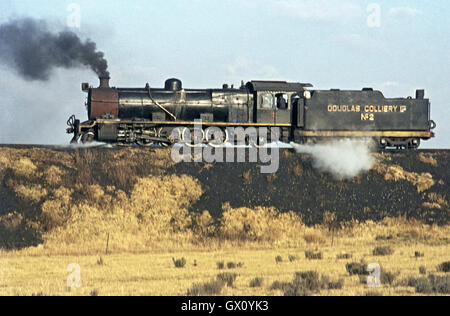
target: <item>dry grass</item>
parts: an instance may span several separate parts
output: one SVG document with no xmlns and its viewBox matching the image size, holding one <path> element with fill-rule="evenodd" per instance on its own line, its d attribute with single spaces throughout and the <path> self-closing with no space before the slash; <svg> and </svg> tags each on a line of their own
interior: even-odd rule
<svg viewBox="0 0 450 316">
<path fill-rule="evenodd" d="M 443 242 L 441 238 L 450 234 L 449 227 L 422 227 L 430 234 L 431 239 L 425 242 L 402 242 L 393 239 L 387 243 L 397 250 L 389 257 L 376 257 L 372 255 L 372 250 L 378 243 L 374 241 L 373 235 L 379 235 L 391 230 L 406 230 L 407 227 L 386 226 L 388 222 L 381 224 L 355 226 L 352 237 L 342 235 L 337 245 L 332 248 L 329 244 L 319 247 L 324 256 L 318 265 L 316 261 L 307 260 L 300 254 L 306 249 L 307 245 L 291 248 L 267 248 L 265 243 L 252 243 L 244 244 L 239 247 L 229 244 L 174 251 L 168 251 L 137 253 L 114 253 L 103 257 L 105 263 L 101 265 L 97 264 L 100 252 L 88 255 L 47 255 L 49 250 L 44 247 L 28 249 L 17 252 L 2 252 L 0 259 L 0 295 L 29 295 L 40 293 L 47 295 L 89 295 L 95 289 L 102 295 L 183 295 L 196 284 L 205 284 L 217 278 L 217 261 L 232 262 L 244 261 L 245 265 L 239 269 L 239 276 L 233 283 L 233 287 L 224 287 L 221 291 L 208 294 L 233 295 L 284 295 L 284 290 L 269 289 L 274 282 L 290 282 L 297 271 L 314 271 L 320 275 L 327 275 L 333 280 L 343 279 L 343 288 L 321 290 L 319 295 L 364 295 L 371 289 L 361 282 L 357 275 L 352 276 L 347 273 L 345 260 L 336 261 L 336 255 L 345 252 L 352 252 L 355 261 L 363 260 L 368 263 L 379 263 L 384 271 L 399 271 L 396 281 L 407 278 L 421 278 L 419 267 L 425 267 L 428 273 L 441 274 L 436 268 L 443 262 L 448 261 L 448 242 Z M 391 285 L 385 284 L 376 291 L 383 295 L 416 295 L 415 287 L 395 281 Z M 65 268 L 71 263 L 77 263 L 81 266 L 82 287 L 68 292 L 66 280 L 69 275 Z M 277 264 L 273 258 L 280 254 L 285 257 L 293 253 L 298 254 L 299 260 Z M 187 264 L 183 269 L 176 268 L 171 260 L 184 257 L 189 262 L 197 260 L 198 265 Z M 264 278 L 264 285 L 257 287 L 249 286 L 255 278 Z M 426 258 L 412 258 L 416 249 L 428 253 Z"/>
<path fill-rule="evenodd" d="M 434 167 L 436 167 L 438 166 L 438 162 L 437 161 L 433 156 L 433 154 L 429 153 L 420 153 L 418 156 L 418 160 L 424 163 L 426 163 Z"/>
<path fill-rule="evenodd" d="M 243 180 L 244 183 L 248 185 L 249 184 L 251 183 L 252 179 L 251 174 L 251 170 L 247 170 L 249 171 L 244 172 L 242 176 Z"/>
<path fill-rule="evenodd" d="M 379 161 L 374 167 L 374 170 L 383 175 L 386 181 L 395 181 L 404 180 L 409 182 L 416 186 L 418 193 L 426 191 L 432 187 L 435 183 L 431 174 L 429 173 L 422 173 L 420 174 L 412 172 L 405 171 L 401 166 L 396 165 L 392 165 L 388 166 Z"/>
</svg>

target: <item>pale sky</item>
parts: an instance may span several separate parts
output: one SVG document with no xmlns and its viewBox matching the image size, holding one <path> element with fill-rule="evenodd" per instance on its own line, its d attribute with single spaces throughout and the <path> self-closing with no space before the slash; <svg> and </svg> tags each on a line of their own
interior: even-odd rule
<svg viewBox="0 0 450 316">
<path fill-rule="evenodd" d="M 316 89 L 359 89 L 369 87 L 380 90 L 388 97 L 400 97 L 415 96 L 415 89 L 425 89 L 426 95 L 432 101 L 432 118 L 438 125 L 436 139 L 423 143 L 422 148 L 450 148 L 450 89 L 448 85 L 450 74 L 450 2 L 442 0 L 426 1 L 422 0 L 406 1 L 395 0 L 371 1 L 340 0 L 189 0 L 67 1 L 3 0 L 0 4 L 0 23 L 19 17 L 32 17 L 47 20 L 56 31 L 67 28 L 68 17 L 74 17 L 69 5 L 73 3 L 80 9 L 80 27 L 68 28 L 84 39 L 91 38 L 106 55 L 110 66 L 111 84 L 118 87 L 143 86 L 148 82 L 153 87 L 162 87 L 166 78 L 175 77 L 182 79 L 185 88 L 219 88 L 224 83 L 239 85 L 241 80 L 270 79 L 312 83 Z M 73 113 L 83 120 L 87 119 L 84 103 L 86 96 L 80 89 L 81 81 L 97 85 L 97 76 L 88 69 L 74 70 L 57 70 L 49 82 L 24 81 L 12 70 L 0 64 L 0 143 L 27 143 L 66 144 L 71 138 L 65 134 L 65 121 Z"/>
</svg>

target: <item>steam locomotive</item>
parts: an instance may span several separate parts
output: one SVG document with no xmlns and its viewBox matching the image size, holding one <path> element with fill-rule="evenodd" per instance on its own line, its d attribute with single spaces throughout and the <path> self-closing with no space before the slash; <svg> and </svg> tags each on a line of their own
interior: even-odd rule
<svg viewBox="0 0 450 316">
<path fill-rule="evenodd" d="M 167 79 L 164 88 L 151 88 L 148 83 L 144 88 L 120 88 L 110 87 L 109 77 L 102 77 L 98 88 L 93 88 L 87 83 L 82 83 L 82 90 L 88 93 L 86 105 L 89 121 L 81 122 L 73 116 L 69 118 L 67 133 L 73 134 L 72 143 L 97 141 L 125 145 L 136 144 L 142 146 L 151 146 L 155 144 L 167 146 L 180 141 L 192 145 L 194 126 L 201 120 L 201 135 L 197 135 L 197 143 L 217 143 L 218 139 L 213 131 L 222 131 L 226 137 L 222 137 L 218 142 L 233 143 L 234 139 L 227 134 L 227 129 L 233 127 L 252 128 L 265 127 L 267 131 L 277 128 L 280 141 L 301 143 L 326 141 L 337 138 L 373 138 L 380 148 L 415 149 L 419 147 L 421 140 L 427 140 L 435 136 L 432 130 L 437 126 L 430 118 L 430 101 L 426 99 L 424 90 L 417 90 L 415 98 L 385 98 L 382 93 L 371 88 L 365 88 L 360 91 L 337 90 L 312 90 L 312 85 L 308 83 L 293 83 L 281 81 L 251 81 L 238 87 L 223 85 L 222 89 L 184 89 L 179 79 Z M 257 135 L 262 138 L 269 135 Z"/>
</svg>

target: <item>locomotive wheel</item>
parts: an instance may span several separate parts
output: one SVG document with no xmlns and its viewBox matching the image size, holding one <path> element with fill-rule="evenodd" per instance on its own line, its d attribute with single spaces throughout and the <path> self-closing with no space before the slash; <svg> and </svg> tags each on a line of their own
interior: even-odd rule
<svg viewBox="0 0 450 316">
<path fill-rule="evenodd" d="M 174 141 L 172 141 L 170 136 L 172 135 L 172 130 L 165 128 L 161 127 L 158 131 L 158 136 L 159 138 L 167 140 L 168 141 L 162 141 L 158 143 L 161 147 L 168 147 L 172 144 L 176 142 Z"/>
<path fill-rule="evenodd" d="M 225 130 L 225 132 L 221 129 L 217 127 L 209 127 L 205 132 L 205 137 L 204 137 L 209 146 L 216 148 L 222 147 L 226 145 L 228 143 L 229 139 L 229 135 L 227 130 Z M 225 133 L 225 138 L 224 136 Z"/>
<path fill-rule="evenodd" d="M 87 132 L 82 134 L 81 138 L 81 142 L 84 144 L 91 143 L 94 141 L 95 137 L 95 135 L 93 131 L 89 131 Z"/>
<path fill-rule="evenodd" d="M 203 142 L 205 138 L 205 133 L 203 129 L 201 131 L 201 135 L 199 135 L 198 131 L 196 134 L 196 130 L 187 128 L 184 128 L 182 134 L 182 140 L 188 147 L 192 147 L 193 148 L 202 146 Z"/>
<path fill-rule="evenodd" d="M 137 140 L 136 142 L 139 146 L 146 147 L 150 147 L 154 145 L 154 142 L 152 141 L 141 140 Z"/>
<path fill-rule="evenodd" d="M 268 135 L 258 135 L 257 139 L 256 141 L 252 140 L 250 140 L 250 145 L 257 148 L 264 148 L 268 143 Z"/>
<path fill-rule="evenodd" d="M 157 137 L 158 133 L 157 129 L 156 128 L 152 128 L 149 130 L 144 130 L 141 136 L 139 135 L 136 137 L 141 137 L 136 139 L 136 144 L 143 147 L 150 147 L 154 145 L 156 141 L 152 140 L 146 139 L 144 135 L 152 137 Z"/>
<path fill-rule="evenodd" d="M 172 143 L 182 142 L 183 138 L 183 131 L 184 129 L 180 127 L 178 127 L 172 130 L 168 133 L 168 140 Z"/>
</svg>

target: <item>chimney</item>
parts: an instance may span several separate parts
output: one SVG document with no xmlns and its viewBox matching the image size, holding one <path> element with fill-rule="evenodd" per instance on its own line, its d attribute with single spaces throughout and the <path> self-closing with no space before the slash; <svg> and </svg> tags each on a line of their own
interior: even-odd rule
<svg viewBox="0 0 450 316">
<path fill-rule="evenodd" d="M 105 77 L 99 77 L 100 81 L 100 85 L 99 88 L 103 88 L 108 89 L 110 88 L 109 82 L 110 78 L 109 76 Z"/>
</svg>

